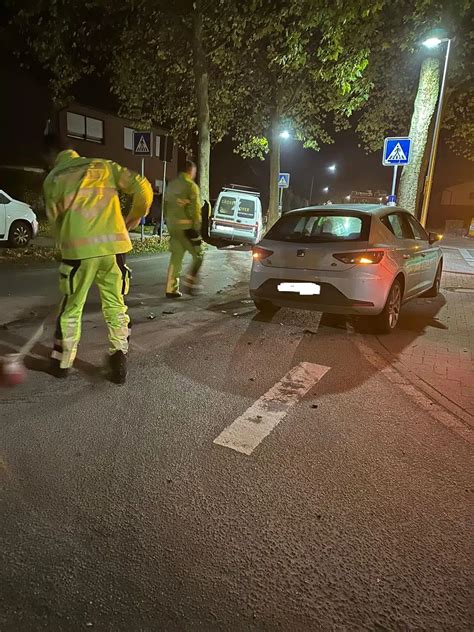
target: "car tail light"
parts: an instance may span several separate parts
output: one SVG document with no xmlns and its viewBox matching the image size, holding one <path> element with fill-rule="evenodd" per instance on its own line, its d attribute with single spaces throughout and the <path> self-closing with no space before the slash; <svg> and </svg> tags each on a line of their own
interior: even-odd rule
<svg viewBox="0 0 474 632">
<path fill-rule="evenodd" d="M 252 250 L 252 256 L 254 260 L 258 260 L 260 261 L 266 259 L 272 255 L 273 251 L 260 247 L 253 247 Z"/>
<path fill-rule="evenodd" d="M 384 256 L 384 251 L 365 251 L 363 252 L 335 253 L 333 257 L 342 262 L 346 264 L 359 264 L 361 265 L 376 264 L 380 263 Z"/>
</svg>

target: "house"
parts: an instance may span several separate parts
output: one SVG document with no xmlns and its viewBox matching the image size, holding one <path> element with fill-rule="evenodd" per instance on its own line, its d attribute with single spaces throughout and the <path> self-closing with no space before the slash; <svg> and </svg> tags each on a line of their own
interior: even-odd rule
<svg viewBox="0 0 474 632">
<path fill-rule="evenodd" d="M 375 204 L 380 203 L 386 200 L 387 196 L 387 192 L 378 190 L 374 192 L 371 189 L 366 191 L 352 191 L 350 195 L 346 197 L 346 201 L 350 201 L 353 203 L 362 203 L 366 204 L 368 203 Z"/>
<path fill-rule="evenodd" d="M 141 172 L 142 164 L 142 157 L 133 155 L 133 135 L 134 127 L 132 121 L 95 108 L 77 103 L 73 103 L 60 111 L 58 115 L 58 126 L 60 135 L 63 141 L 83 156 L 109 159 L 136 171 Z M 161 192 L 163 183 L 164 167 L 164 161 L 159 158 L 160 150 L 160 143 L 165 143 L 166 131 L 161 128 L 155 127 L 152 131 L 152 156 L 144 158 L 144 174 L 149 180 L 156 191 Z M 169 159 L 166 166 L 166 180 L 168 181 L 176 177 L 178 170 L 178 149 L 175 145 L 169 153 Z"/>
<path fill-rule="evenodd" d="M 19 199 L 34 200 L 35 209 L 41 207 L 42 181 L 44 177 L 43 139 L 47 120 L 51 117 L 52 105 L 47 86 L 30 73 L 23 71 L 13 62 L 0 68 L 0 82 L 5 88 L 0 109 L 0 186 Z M 62 138 L 82 155 L 92 157 L 101 157 L 113 160 L 141 173 L 141 158 L 133 155 L 133 122 L 106 111 L 78 103 L 72 103 L 55 115 L 54 126 L 59 128 Z M 167 132 L 157 126 L 153 131 L 153 156 L 145 159 L 145 174 L 157 192 L 161 191 L 163 181 L 164 163 L 157 156 L 157 146 Z M 174 147 L 170 160 L 167 164 L 166 181 L 171 180 L 178 174 L 178 154 L 181 165 L 185 158 L 184 152 Z"/>
<path fill-rule="evenodd" d="M 464 229 L 468 228 L 474 217 L 474 180 L 469 180 L 443 189 L 437 203 L 436 197 L 431 211 L 430 212 L 432 216 L 441 218 L 438 223 L 440 226 L 442 220 L 452 222 L 456 220 Z"/>
</svg>

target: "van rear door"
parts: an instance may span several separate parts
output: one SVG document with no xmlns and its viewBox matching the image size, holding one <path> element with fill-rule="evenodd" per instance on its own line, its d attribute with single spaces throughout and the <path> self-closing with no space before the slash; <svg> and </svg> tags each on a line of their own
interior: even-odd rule
<svg viewBox="0 0 474 632">
<path fill-rule="evenodd" d="M 235 194 L 228 192 L 220 195 L 217 203 L 217 207 L 214 214 L 214 228 L 218 233 L 223 235 L 227 234 L 232 235 L 236 221 L 237 205 L 238 199 Z"/>
</svg>

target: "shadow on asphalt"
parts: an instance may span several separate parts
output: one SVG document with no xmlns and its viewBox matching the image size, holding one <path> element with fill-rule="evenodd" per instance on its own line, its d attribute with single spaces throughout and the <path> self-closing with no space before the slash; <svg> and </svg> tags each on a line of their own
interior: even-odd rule
<svg viewBox="0 0 474 632">
<path fill-rule="evenodd" d="M 46 345 L 38 342 L 33 348 L 30 354 L 24 358 L 24 365 L 28 371 L 50 374 L 50 357 L 52 346 Z M 25 342 L 25 337 L 3 330 L 0 342 L 0 357 L 10 353 L 15 353 Z M 91 382 L 101 381 L 103 378 L 103 369 L 86 362 L 77 357 L 74 366 L 75 370 L 77 370 L 87 378 Z"/>
<path fill-rule="evenodd" d="M 418 299 L 403 306 L 399 325 L 396 331 L 386 336 L 365 335 L 361 322 L 345 316 L 314 312 L 284 309 L 273 316 L 253 312 L 250 299 L 223 301 L 207 306 L 210 311 L 236 317 L 237 322 L 250 317 L 247 327 L 233 343 L 229 328 L 233 324 L 207 324 L 180 338 L 178 344 L 181 349 L 193 350 L 189 363 L 178 360 L 177 348 L 169 349 L 164 361 L 197 382 L 208 385 L 223 392 L 242 394 L 260 392 L 267 385 L 269 368 L 265 365 L 273 355 L 277 367 L 280 356 L 284 366 L 293 366 L 304 361 L 327 365 L 332 369 L 318 387 L 318 394 L 342 393 L 355 388 L 369 380 L 378 370 L 370 363 L 354 343 L 354 334 L 361 334 L 366 344 L 380 349 L 379 345 L 390 339 L 390 352 L 395 362 L 406 347 L 410 345 L 428 329 L 432 327 L 446 329 L 446 325 L 437 320 L 437 315 L 447 301 L 441 294 L 436 299 Z M 206 358 L 210 345 L 220 345 L 219 362 L 208 371 L 202 372 L 202 366 L 193 359 L 201 354 Z M 288 338 L 282 348 L 278 343 L 280 337 Z M 297 345 L 292 347 L 291 337 L 299 340 Z"/>
</svg>

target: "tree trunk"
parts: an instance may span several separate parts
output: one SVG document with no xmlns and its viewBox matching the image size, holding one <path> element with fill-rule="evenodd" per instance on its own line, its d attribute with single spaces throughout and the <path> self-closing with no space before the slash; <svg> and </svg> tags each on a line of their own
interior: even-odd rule
<svg viewBox="0 0 474 632">
<path fill-rule="evenodd" d="M 198 182 L 200 187 L 202 200 L 209 200 L 209 178 L 210 156 L 209 93 L 209 83 L 207 66 L 205 53 L 203 45 L 203 15 L 200 6 L 200 2 L 195 2 L 193 22 L 193 62 L 197 107 L 198 145 Z"/>
<path fill-rule="evenodd" d="M 427 141 L 430 125 L 439 95 L 439 59 L 428 56 L 423 62 L 420 71 L 419 83 L 412 116 L 409 135 L 412 140 L 411 157 L 410 165 L 404 166 L 400 182 L 398 204 L 415 215 L 416 209 L 417 197 L 419 193 L 418 188 L 419 179 L 424 155 L 428 150 Z"/>
<path fill-rule="evenodd" d="M 279 219 L 279 194 L 278 181 L 280 169 L 280 146 L 281 142 L 280 135 L 280 117 L 276 110 L 271 119 L 270 140 L 269 146 L 270 160 L 270 182 L 269 199 L 268 220 L 267 227 L 269 228 Z"/>
</svg>

